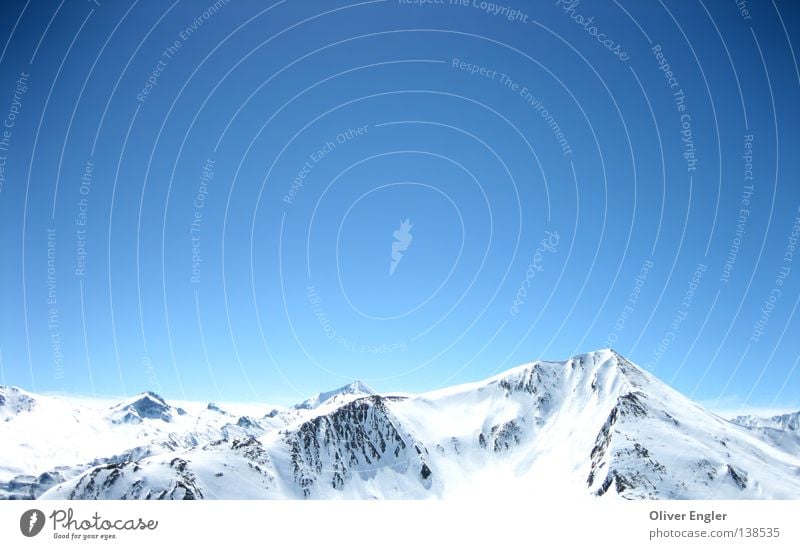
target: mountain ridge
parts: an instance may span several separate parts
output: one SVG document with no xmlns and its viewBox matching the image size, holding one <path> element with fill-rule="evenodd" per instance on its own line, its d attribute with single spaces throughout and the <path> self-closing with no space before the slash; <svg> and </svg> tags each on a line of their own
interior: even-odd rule
<svg viewBox="0 0 800 549">
<path fill-rule="evenodd" d="M 293 408 L 297 410 L 307 409 L 314 409 L 336 399 L 340 402 L 344 402 L 348 397 L 352 396 L 375 395 L 375 391 L 360 380 L 353 380 L 355 381 L 333 390 L 318 393 L 300 403 L 294 405 Z"/>
<path fill-rule="evenodd" d="M 0 424 L 0 433 L 19 443 L 0 452 L 0 497 L 147 499 L 253 498 L 298 499 L 392 499 L 504 497 L 510 493 L 634 499 L 726 499 L 800 498 L 800 462 L 791 437 L 785 440 L 767 429 L 744 427 L 708 411 L 609 348 L 559 361 L 533 361 L 479 381 L 418 394 L 377 394 L 359 381 L 316 395 L 294 407 L 274 409 L 260 417 L 220 413 L 209 405 L 196 414 L 172 406 L 154 393 L 144 393 L 106 409 L 73 408 L 55 399 L 33 395 L 32 409 Z M 90 448 L 65 450 L 53 456 L 24 428 L 56 415 L 64 441 L 56 438 L 52 446 L 68 446 L 90 431 L 104 431 L 103 444 Z M 114 421 L 126 413 L 136 420 Z"/>
</svg>

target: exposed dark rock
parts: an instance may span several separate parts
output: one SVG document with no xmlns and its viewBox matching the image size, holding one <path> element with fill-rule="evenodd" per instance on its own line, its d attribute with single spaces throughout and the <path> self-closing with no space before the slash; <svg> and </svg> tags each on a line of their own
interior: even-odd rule
<svg viewBox="0 0 800 549">
<path fill-rule="evenodd" d="M 729 464 L 727 466 L 727 472 L 730 477 L 739 488 L 743 489 L 747 488 L 748 482 L 748 476 L 746 472 L 739 469 Z"/>
</svg>

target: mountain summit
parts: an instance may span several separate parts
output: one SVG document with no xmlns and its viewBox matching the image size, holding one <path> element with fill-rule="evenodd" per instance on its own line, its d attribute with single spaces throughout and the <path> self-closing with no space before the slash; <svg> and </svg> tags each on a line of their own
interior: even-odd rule
<svg viewBox="0 0 800 549">
<path fill-rule="evenodd" d="M 709 412 L 608 348 L 560 362 L 538 361 L 525 364 L 488 379 L 417 395 L 379 395 L 359 381 L 315 396 L 291 408 L 276 410 L 257 419 L 210 412 L 202 405 L 196 415 L 172 407 L 150 392 L 114 407 L 111 413 L 139 419 L 109 423 L 107 409 L 76 406 L 66 400 L 36 396 L 36 406 L 0 424 L 0 438 L 14 443 L 0 447 L 0 497 L 39 497 L 51 499 L 349 498 L 353 499 L 488 498 L 513 497 L 538 498 L 710 499 L 800 499 L 800 443 L 791 417 L 770 420 L 768 427 L 739 425 Z M 54 425 L 52 434 L 33 426 Z"/>
<path fill-rule="evenodd" d="M 148 391 L 112 407 L 111 412 L 111 418 L 113 423 L 140 423 L 145 419 L 153 419 L 168 422 L 172 421 L 175 414 L 184 415 L 185 411 L 180 408 L 173 408 L 167 404 L 163 398 L 155 393 Z"/>
<path fill-rule="evenodd" d="M 350 396 L 360 396 L 373 395 L 376 393 L 372 389 L 360 380 L 356 380 L 351 383 L 334 390 L 317 394 L 298 404 L 294 405 L 294 409 L 302 410 L 300 409 L 308 410 L 316 408 L 338 397 L 338 401 L 343 401 Z"/>
<path fill-rule="evenodd" d="M 0 385 L 0 418 L 4 421 L 9 421 L 19 414 L 24 412 L 28 412 L 32 410 L 36 403 L 35 399 L 27 393 L 16 387 L 4 386 Z"/>
</svg>

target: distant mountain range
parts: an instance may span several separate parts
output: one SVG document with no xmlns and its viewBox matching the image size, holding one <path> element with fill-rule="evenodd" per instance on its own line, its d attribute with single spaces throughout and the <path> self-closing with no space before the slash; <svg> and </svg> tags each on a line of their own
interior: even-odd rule
<svg viewBox="0 0 800 549">
<path fill-rule="evenodd" d="M 769 418 L 742 416 L 729 421 L 706 410 L 613 351 L 606 349 L 558 362 L 533 361 L 488 379 L 419 395 L 377 393 L 359 381 L 288 408 L 264 407 L 263 414 L 239 415 L 214 404 L 187 411 L 149 391 L 113 406 L 91 401 L 31 394 L 17 387 L 0 387 L 0 499 L 303 499 L 385 499 L 529 497 L 659 499 L 800 499 L 800 412 Z"/>
</svg>

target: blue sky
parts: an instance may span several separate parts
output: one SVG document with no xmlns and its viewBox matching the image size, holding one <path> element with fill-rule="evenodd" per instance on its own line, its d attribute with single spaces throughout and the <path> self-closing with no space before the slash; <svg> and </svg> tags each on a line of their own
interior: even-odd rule
<svg viewBox="0 0 800 549">
<path fill-rule="evenodd" d="M 749 4 L 746 14 L 732 2 L 401 2 L 288 1 L 272 3 L 142 2 L 8 3 L 3 6 L 0 111 L 5 123 L 0 194 L 0 324 L 1 382 L 38 391 L 114 395 L 154 389 L 171 398 L 289 402 L 358 378 L 381 390 L 419 391 L 481 378 L 531 359 L 565 357 L 610 345 L 681 391 L 708 404 L 798 407 L 800 268 L 793 248 L 800 230 L 797 61 L 798 7 L 791 2 Z"/>
</svg>

